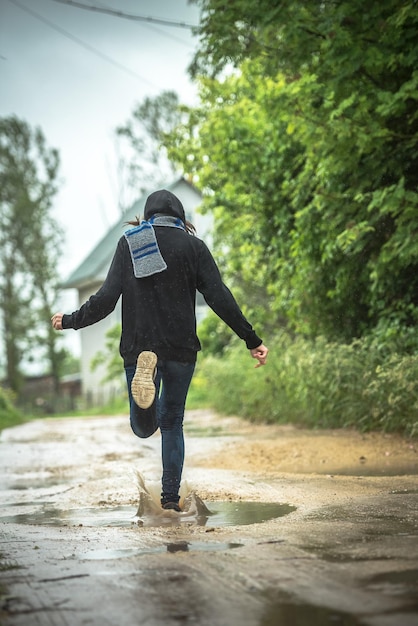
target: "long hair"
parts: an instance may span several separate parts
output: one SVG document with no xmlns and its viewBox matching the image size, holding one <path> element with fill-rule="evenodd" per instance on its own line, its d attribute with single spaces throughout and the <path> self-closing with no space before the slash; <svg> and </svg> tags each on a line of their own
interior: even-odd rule
<svg viewBox="0 0 418 626">
<path fill-rule="evenodd" d="M 189 221 L 185 219 L 185 227 L 188 234 L 192 235 L 196 235 L 196 229 L 194 225 Z M 140 218 L 137 216 L 135 216 L 135 219 L 130 221 L 125 222 L 125 224 L 135 226 L 139 226 L 141 222 Z"/>
</svg>

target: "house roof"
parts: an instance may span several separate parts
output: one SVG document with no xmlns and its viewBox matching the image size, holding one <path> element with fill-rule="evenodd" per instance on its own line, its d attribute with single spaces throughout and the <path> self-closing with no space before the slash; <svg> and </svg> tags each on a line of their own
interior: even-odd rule
<svg viewBox="0 0 418 626">
<path fill-rule="evenodd" d="M 127 228 L 126 222 L 134 217 L 143 215 L 146 200 L 151 191 L 146 193 L 127 210 L 123 213 L 118 221 L 108 232 L 81 263 L 60 286 L 64 289 L 76 288 L 79 289 L 89 285 L 95 282 L 100 282 L 104 279 L 107 272 L 118 241 Z M 196 197 L 200 197 L 200 192 L 190 183 L 181 177 L 165 188 L 181 196 L 181 189 L 185 187 L 191 189 L 196 193 Z M 187 207 L 185 206 L 186 213 L 187 215 Z"/>
</svg>

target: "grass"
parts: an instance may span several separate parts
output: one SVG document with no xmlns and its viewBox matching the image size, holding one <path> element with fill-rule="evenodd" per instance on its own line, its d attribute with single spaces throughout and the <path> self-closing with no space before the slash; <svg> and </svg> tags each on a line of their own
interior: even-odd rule
<svg viewBox="0 0 418 626">
<path fill-rule="evenodd" d="M 267 366 L 262 368 L 254 369 L 241 344 L 229 349 L 221 359 L 208 357 L 200 361 L 196 374 L 200 383 L 200 393 L 205 392 L 210 401 L 210 406 L 222 414 L 240 416 L 255 422 L 274 423 L 291 423 L 310 428 L 336 428 L 353 427 L 362 431 L 397 432 L 410 437 L 418 437 L 418 355 L 387 354 L 365 342 L 357 341 L 349 345 L 330 343 L 321 338 L 311 342 L 300 337 L 294 340 L 283 334 L 273 342 Z"/>
<path fill-rule="evenodd" d="M 52 414 L 41 414 L 39 411 L 32 413 L 28 410 L 20 411 L 10 403 L 7 407 L 0 408 L 0 432 L 5 429 L 20 425 L 33 420 L 47 417 L 50 418 L 75 417 L 108 416 L 120 414 L 128 414 L 129 411 L 126 398 L 115 398 L 106 404 L 101 406 L 87 407 L 81 407 L 76 410 L 68 411 L 56 412 Z M 1 398 L 1 389 L 0 391 L 0 400 Z"/>
<path fill-rule="evenodd" d="M 321 338 L 309 341 L 302 338 L 292 339 L 284 334 L 273 340 L 267 367 L 255 369 L 241 342 L 226 351 L 221 358 L 199 356 L 186 404 L 186 409 L 214 408 L 219 414 L 240 416 L 254 422 L 273 423 L 291 423 L 310 428 L 336 428 L 353 427 L 362 431 L 397 432 L 410 437 L 418 437 L 418 355 L 402 355 L 382 350 L 359 340 L 348 345 L 328 342 Z M 80 407 L 77 411 L 56 413 L 54 417 L 128 414 L 126 398 L 121 396 L 102 407 Z M 22 423 L 36 416 L 24 416 L 14 408 L 12 399 L 0 391 L 0 429 Z"/>
<path fill-rule="evenodd" d="M 0 387 L 0 430 L 24 423 L 28 419 L 16 407 L 14 403 L 15 399 L 13 393 Z"/>
</svg>

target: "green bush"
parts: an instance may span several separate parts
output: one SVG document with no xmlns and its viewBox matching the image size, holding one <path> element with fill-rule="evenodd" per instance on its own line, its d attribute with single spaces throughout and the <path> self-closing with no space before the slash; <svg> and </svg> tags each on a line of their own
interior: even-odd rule
<svg viewBox="0 0 418 626">
<path fill-rule="evenodd" d="M 407 435 L 418 435 L 418 356 L 386 355 L 366 341 L 357 341 L 350 344 L 327 343 L 322 337 L 312 341 L 299 338 L 293 340 L 285 334 L 272 342 L 267 367 L 254 369 L 241 344 L 227 349 L 221 359 L 206 357 L 199 364 L 197 371 L 200 386 L 205 379 L 207 397 L 211 406 L 221 413 L 238 415 L 254 421 L 288 423 L 321 428 L 355 427 L 362 430 L 380 430 L 388 432 L 400 432 Z"/>
<path fill-rule="evenodd" d="M 11 391 L 4 389 L 0 387 L 0 431 L 4 429 L 24 422 L 25 420 L 24 416 L 17 409 L 14 404 L 14 397 Z"/>
</svg>

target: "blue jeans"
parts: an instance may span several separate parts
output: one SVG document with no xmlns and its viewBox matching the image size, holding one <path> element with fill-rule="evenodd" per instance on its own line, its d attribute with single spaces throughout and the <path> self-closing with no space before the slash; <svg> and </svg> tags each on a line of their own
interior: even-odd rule
<svg viewBox="0 0 418 626">
<path fill-rule="evenodd" d="M 179 502 L 179 490 L 183 468 L 185 450 L 184 445 L 183 422 L 186 399 L 196 364 L 164 360 L 159 360 L 155 379 L 156 393 L 156 398 L 152 406 L 145 410 L 139 408 L 133 400 L 131 392 L 131 384 L 135 371 L 135 366 L 125 368 L 130 404 L 130 421 L 133 432 L 140 437 L 147 437 L 159 427 L 161 432 L 162 444 L 162 465 L 163 469 L 161 503 L 174 502 Z"/>
</svg>

